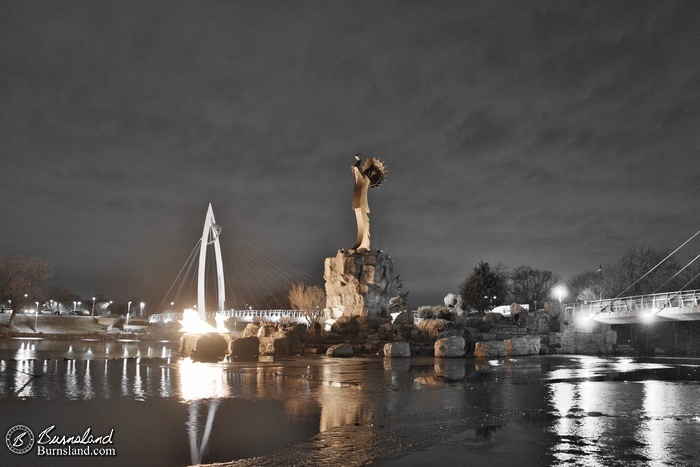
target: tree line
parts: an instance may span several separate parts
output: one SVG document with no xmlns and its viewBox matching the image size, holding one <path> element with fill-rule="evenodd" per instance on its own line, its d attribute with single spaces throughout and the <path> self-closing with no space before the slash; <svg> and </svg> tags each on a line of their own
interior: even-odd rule
<svg viewBox="0 0 700 467">
<path fill-rule="evenodd" d="M 564 285 L 566 289 L 566 302 L 579 302 L 676 291 L 700 289 L 700 262 L 681 263 L 675 257 L 669 257 L 669 251 L 647 246 L 639 246 L 628 249 L 620 258 L 605 264 L 600 264 L 597 269 L 579 273 L 564 281 L 552 271 L 524 266 L 519 266 L 509 271 L 505 265 L 490 266 L 488 262 L 480 261 L 466 278 L 459 286 L 459 291 L 465 304 L 473 310 L 483 312 L 498 306 L 511 303 L 526 304 L 535 309 L 546 301 L 558 300 L 555 290 L 556 285 Z"/>
<path fill-rule="evenodd" d="M 566 302 L 580 302 L 674 291 L 700 289 L 700 261 L 683 264 L 669 254 L 668 250 L 644 246 L 630 248 L 619 258 L 595 269 L 577 274 L 564 281 L 552 271 L 523 265 L 510 270 L 504 265 L 491 266 L 488 262 L 480 261 L 458 287 L 460 294 L 465 305 L 473 310 L 483 312 L 499 306 L 513 303 L 526 304 L 533 308 L 541 306 L 544 302 L 558 299 L 554 291 L 555 285 L 566 285 Z M 17 312 L 29 308 L 36 302 L 42 303 L 54 313 L 70 309 L 70 304 L 80 301 L 80 297 L 65 290 L 54 289 L 47 293 L 47 289 L 53 276 L 53 265 L 45 260 L 33 257 L 12 256 L 6 257 L 0 256 L 0 305 L 7 304 L 12 313 L 8 325 L 12 327 Z M 321 287 L 295 283 L 288 292 L 287 297 L 292 308 L 308 313 L 309 322 L 317 322 L 325 305 L 325 295 Z M 111 304 L 98 295 L 95 300 L 95 315 L 109 312 Z"/>
</svg>

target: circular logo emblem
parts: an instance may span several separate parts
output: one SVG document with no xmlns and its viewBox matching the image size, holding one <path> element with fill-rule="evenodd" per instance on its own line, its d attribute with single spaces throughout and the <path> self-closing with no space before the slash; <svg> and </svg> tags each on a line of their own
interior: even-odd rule
<svg viewBox="0 0 700 467">
<path fill-rule="evenodd" d="M 34 444 L 34 436 L 32 430 L 23 425 L 15 425 L 6 433 L 6 445 L 13 453 L 21 455 L 30 451 Z"/>
</svg>

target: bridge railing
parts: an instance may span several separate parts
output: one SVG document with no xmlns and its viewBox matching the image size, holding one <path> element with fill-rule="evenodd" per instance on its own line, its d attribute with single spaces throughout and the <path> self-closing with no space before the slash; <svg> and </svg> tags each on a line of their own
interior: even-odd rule
<svg viewBox="0 0 700 467">
<path fill-rule="evenodd" d="M 570 315 L 595 315 L 601 313 L 635 314 L 642 310 L 657 310 L 668 307 L 685 307 L 698 306 L 700 303 L 700 289 L 693 290 L 624 297 L 613 299 L 594 300 L 582 303 L 566 304 L 566 313 Z"/>
<path fill-rule="evenodd" d="M 226 310 L 207 313 L 207 317 L 212 318 L 218 316 L 222 316 L 227 319 L 231 318 L 235 320 L 244 321 L 255 321 L 262 320 L 275 322 L 282 321 L 286 321 L 307 322 L 304 313 L 298 310 L 243 310 Z"/>
</svg>

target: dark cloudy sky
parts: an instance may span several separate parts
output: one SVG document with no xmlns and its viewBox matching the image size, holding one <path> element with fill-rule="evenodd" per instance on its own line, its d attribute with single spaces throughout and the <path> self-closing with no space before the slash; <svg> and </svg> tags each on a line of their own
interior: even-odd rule
<svg viewBox="0 0 700 467">
<path fill-rule="evenodd" d="M 370 192 L 373 246 L 391 254 L 413 306 L 441 302 L 480 260 L 549 269 L 565 278 L 613 260 L 633 245 L 674 248 L 698 230 L 700 183 L 700 3 L 667 1 L 437 2 L 339 1 L 0 1 L 0 254 L 37 255 L 56 264 L 55 284 L 88 296 L 99 292 L 124 302 L 131 296 L 163 297 L 199 237 L 209 201 L 225 236 L 234 234 L 321 280 L 323 259 L 353 245 L 355 234 L 350 166 L 356 153 L 383 158 L 390 169 L 386 186 Z"/>
</svg>

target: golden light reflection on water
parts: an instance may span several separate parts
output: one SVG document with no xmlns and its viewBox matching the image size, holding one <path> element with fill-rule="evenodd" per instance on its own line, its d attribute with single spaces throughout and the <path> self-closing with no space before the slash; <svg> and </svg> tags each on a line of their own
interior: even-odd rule
<svg viewBox="0 0 700 467">
<path fill-rule="evenodd" d="M 231 396 L 230 388 L 225 379 L 226 377 L 225 373 L 220 366 L 198 362 L 193 362 L 191 359 L 188 358 L 178 361 L 180 398 L 185 402 L 195 400 L 225 398 Z"/>
<path fill-rule="evenodd" d="M 337 372 L 337 367 L 328 364 L 322 368 L 322 383 L 318 389 L 317 399 L 321 409 L 319 432 L 324 432 L 332 428 L 343 425 L 353 425 L 368 416 L 372 416 L 371 409 L 366 406 L 361 385 L 341 381 Z"/>
<path fill-rule="evenodd" d="M 198 362 L 193 362 L 189 357 L 178 361 L 179 375 L 179 385 L 180 399 L 186 403 L 188 408 L 188 419 L 186 423 L 192 464 L 200 464 L 207 449 L 216 412 L 221 400 L 225 398 L 231 397 L 231 390 L 225 379 L 225 373 L 220 366 Z M 199 412 L 206 405 L 206 415 L 204 420 Z"/>
</svg>

